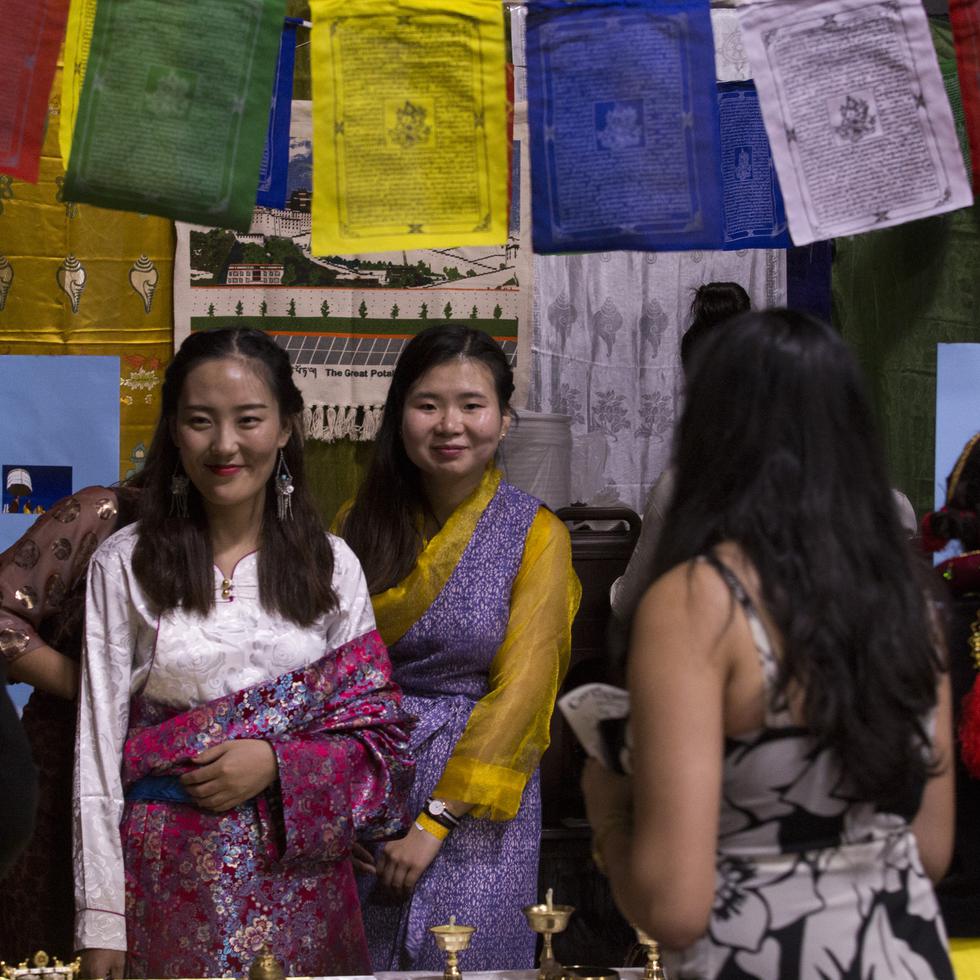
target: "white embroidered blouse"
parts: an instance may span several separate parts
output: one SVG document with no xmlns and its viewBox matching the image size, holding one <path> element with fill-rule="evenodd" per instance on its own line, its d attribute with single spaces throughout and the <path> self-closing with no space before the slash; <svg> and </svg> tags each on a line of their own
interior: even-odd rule
<svg viewBox="0 0 980 980">
<path fill-rule="evenodd" d="M 130 696 L 138 692 L 155 701 L 183 710 L 270 679 L 320 659 L 326 652 L 376 628 L 364 575 L 355 555 L 341 538 L 330 536 L 334 554 L 333 584 L 340 608 L 306 629 L 265 610 L 258 601 L 257 552 L 241 558 L 228 580 L 215 568 L 216 608 L 207 616 L 175 610 L 159 618 L 152 611 L 133 574 L 131 560 L 138 528 L 133 524 L 105 540 L 90 562 L 87 592 L 85 649 L 80 690 L 73 802 L 74 836 L 73 859 L 76 896 L 76 948 L 126 949 L 123 860 L 119 827 L 124 804 L 120 773 L 122 751 L 127 731 Z"/>
</svg>

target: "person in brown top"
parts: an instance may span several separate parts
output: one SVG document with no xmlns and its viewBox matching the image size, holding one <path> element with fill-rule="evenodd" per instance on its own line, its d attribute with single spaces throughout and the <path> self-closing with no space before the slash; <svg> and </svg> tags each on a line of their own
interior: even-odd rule
<svg viewBox="0 0 980 980">
<path fill-rule="evenodd" d="M 38 803 L 34 834 L 26 850 L 0 882 L 0 959 L 16 963 L 40 949 L 66 960 L 72 955 L 74 909 L 71 854 L 71 811 L 73 755 L 78 681 L 82 639 L 86 573 L 92 553 L 110 535 L 135 519 L 136 478 L 124 487 L 88 487 L 57 503 L 17 542 L 0 555 L 0 655 L 10 680 L 30 683 L 35 689 L 24 710 L 22 719 L 38 771 Z"/>
</svg>

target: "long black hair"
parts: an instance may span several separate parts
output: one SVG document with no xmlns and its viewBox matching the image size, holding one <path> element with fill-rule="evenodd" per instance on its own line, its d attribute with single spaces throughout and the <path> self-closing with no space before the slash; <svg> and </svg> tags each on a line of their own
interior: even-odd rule
<svg viewBox="0 0 980 980">
<path fill-rule="evenodd" d="M 417 380 L 434 367 L 454 359 L 469 359 L 481 362 L 491 373 L 501 413 L 507 413 L 514 388 L 512 371 L 502 348 L 487 333 L 458 323 L 435 324 L 420 332 L 406 345 L 397 362 L 388 393 L 371 463 L 351 509 L 343 521 L 342 534 L 362 563 L 370 592 L 376 594 L 389 588 L 405 577 L 414 565 L 423 545 L 421 520 L 427 505 L 418 470 L 407 456 L 401 436 L 402 417 L 407 396 Z"/>
<path fill-rule="evenodd" d="M 911 551 L 897 516 L 871 410 L 857 366 L 840 337 L 828 326 L 800 312 L 774 310 L 743 314 L 706 339 L 695 355 L 675 448 L 676 487 L 654 561 L 655 577 L 727 540 L 736 543 L 758 571 L 764 604 L 784 639 L 776 697 L 781 700 L 790 684 L 802 690 L 804 721 L 814 736 L 837 754 L 855 797 L 885 806 L 908 806 L 934 768 L 923 720 L 935 704 L 937 672 L 943 670 L 928 604 L 928 574 Z"/>
<path fill-rule="evenodd" d="M 170 431 L 187 375 L 202 362 L 226 358 L 239 358 L 267 383 L 276 400 L 281 420 L 292 429 L 283 452 L 295 488 L 292 498 L 292 519 L 277 519 L 273 474 L 267 483 L 258 557 L 259 596 L 263 607 L 305 627 L 338 605 L 332 585 L 333 553 L 305 479 L 303 451 L 303 399 L 293 379 L 288 354 L 263 332 L 251 329 L 231 328 L 193 333 L 182 344 L 166 371 L 162 394 L 162 412 L 144 465 L 144 485 L 140 496 L 138 536 L 132 563 L 139 585 L 161 613 L 179 607 L 206 615 L 214 607 L 215 598 L 212 544 L 200 495 L 192 483 L 188 490 L 188 518 L 172 515 L 171 481 L 179 463 L 179 452 Z"/>
</svg>

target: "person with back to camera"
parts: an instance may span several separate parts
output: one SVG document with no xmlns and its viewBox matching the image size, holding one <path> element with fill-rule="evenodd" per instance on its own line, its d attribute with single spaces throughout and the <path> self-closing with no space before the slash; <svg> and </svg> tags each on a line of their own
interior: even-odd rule
<svg viewBox="0 0 980 980">
<path fill-rule="evenodd" d="M 455 915 L 458 922 L 478 927 L 464 961 L 470 971 L 532 966 L 535 938 L 520 910 L 536 900 L 540 820 L 539 758 L 548 744 L 549 722 L 570 651 L 570 632 L 581 591 L 571 564 L 570 535 L 562 522 L 537 500 L 503 481 L 492 461 L 511 422 L 512 371 L 500 346 L 485 333 L 457 323 L 425 329 L 408 343 L 396 365 L 371 466 L 349 512 L 340 517 L 343 534 L 365 567 L 381 634 L 390 647 L 395 679 L 404 690 L 406 709 L 420 718 L 411 740 L 418 769 L 410 803 L 417 819 L 404 838 L 387 843 L 373 855 L 362 850 L 365 887 L 364 917 L 374 970 L 442 970 L 444 960 L 427 929 Z"/>
<path fill-rule="evenodd" d="M 110 537 L 90 561 L 75 780 L 76 939 L 84 977 L 242 976 L 265 941 L 290 974 L 366 973 L 369 966 L 350 853 L 354 835 L 389 837 L 404 827 L 404 799 L 412 776 L 404 720 L 359 563 L 343 542 L 326 534 L 319 521 L 303 472 L 302 402 L 286 352 L 259 330 L 229 329 L 191 334 L 165 372 L 162 413 L 146 461 L 137 523 Z"/>
<path fill-rule="evenodd" d="M 899 525 L 872 416 L 854 360 L 834 330 L 802 313 L 775 310 L 742 315 L 704 343 L 695 358 L 675 445 L 676 490 L 656 553 L 653 585 L 642 598 L 633 623 L 628 666 L 631 707 L 631 777 L 613 775 L 589 759 L 582 779 L 596 853 L 606 868 L 617 903 L 630 921 L 662 943 L 671 980 L 694 978 L 952 977 L 945 932 L 933 888 L 950 860 L 953 812 L 949 684 L 927 569 L 921 567 Z"/>
<path fill-rule="evenodd" d="M 627 628 L 640 597 L 652 581 L 652 570 L 655 550 L 674 488 L 674 470 L 668 466 L 655 483 L 647 499 L 642 517 L 641 532 L 623 575 L 612 584 L 610 599 L 615 624 L 623 631 Z M 750 310 L 750 297 L 742 286 L 735 282 L 719 281 L 705 283 L 697 288 L 690 307 L 691 324 L 682 336 L 680 349 L 682 368 L 686 378 L 695 349 L 719 326 L 738 314 Z"/>
</svg>

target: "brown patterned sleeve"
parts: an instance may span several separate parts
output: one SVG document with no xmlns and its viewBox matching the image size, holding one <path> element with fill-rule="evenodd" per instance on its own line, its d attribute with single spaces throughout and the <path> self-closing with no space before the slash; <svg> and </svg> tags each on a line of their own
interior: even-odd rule
<svg viewBox="0 0 980 980">
<path fill-rule="evenodd" d="M 38 632 L 39 623 L 58 612 L 66 596 L 84 575 L 93 552 L 117 528 L 118 502 L 114 490 L 97 486 L 86 488 L 60 501 L 49 511 L 42 515 L 26 534 L 0 556 L 0 656 L 9 663 L 45 644 Z"/>
</svg>

